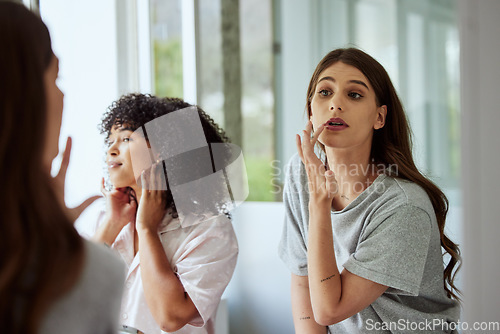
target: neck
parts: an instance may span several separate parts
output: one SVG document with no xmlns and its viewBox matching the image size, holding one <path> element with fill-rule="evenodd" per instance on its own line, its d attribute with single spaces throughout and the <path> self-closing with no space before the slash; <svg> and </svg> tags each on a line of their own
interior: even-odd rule
<svg viewBox="0 0 500 334">
<path fill-rule="evenodd" d="M 142 187 L 141 187 L 136 183 L 135 185 L 131 187 L 135 193 L 136 201 L 137 199 L 137 204 L 139 204 L 141 198 L 142 192 Z"/>
<path fill-rule="evenodd" d="M 378 176 L 376 166 L 370 160 L 370 150 L 359 151 L 348 149 L 342 149 L 327 147 L 325 147 L 327 159 L 328 159 L 328 167 L 334 172 L 339 188 L 339 196 L 348 200 L 352 200 L 365 190 L 375 179 Z"/>
</svg>

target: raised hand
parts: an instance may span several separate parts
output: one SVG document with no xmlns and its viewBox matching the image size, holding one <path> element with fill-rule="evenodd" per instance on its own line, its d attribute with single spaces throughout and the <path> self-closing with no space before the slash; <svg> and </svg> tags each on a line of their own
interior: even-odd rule
<svg viewBox="0 0 500 334">
<path fill-rule="evenodd" d="M 111 191 L 107 191 L 104 186 L 104 178 L 102 178 L 101 191 L 106 199 L 106 212 L 105 219 L 110 221 L 114 225 L 121 230 L 126 225 L 131 222 L 135 222 L 137 202 L 132 193 L 132 188 L 113 188 Z"/>
<path fill-rule="evenodd" d="M 319 126 L 312 134 L 313 128 L 312 123 L 310 120 L 303 131 L 303 138 L 301 139 L 300 135 L 296 134 L 296 142 L 298 153 L 306 169 L 308 181 L 310 200 L 318 204 L 331 204 L 332 199 L 338 194 L 338 186 L 333 171 L 329 170 L 317 156 L 314 151 L 314 146 L 324 129 L 323 125 Z"/>
<path fill-rule="evenodd" d="M 93 196 L 86 199 L 81 204 L 74 208 L 67 208 L 64 198 L 65 190 L 65 183 L 66 175 L 69 164 L 72 145 L 72 141 L 71 137 L 68 137 L 63 155 L 61 165 L 58 174 L 52 179 L 56 194 L 60 204 L 65 210 L 67 215 L 72 222 L 76 221 L 76 220 L 87 207 L 101 196 Z"/>
<path fill-rule="evenodd" d="M 132 193 L 132 188 L 114 188 L 110 191 L 107 191 L 104 186 L 104 178 L 102 178 L 101 190 L 106 200 L 106 213 L 94 237 L 95 240 L 111 245 L 114 241 L 120 232 L 128 223 L 135 222 L 137 207 L 137 202 Z"/>
<path fill-rule="evenodd" d="M 165 182 L 163 171 L 163 165 L 161 161 L 152 165 L 149 171 L 142 171 L 141 178 L 142 192 L 137 214 L 136 226 L 137 230 L 142 229 L 152 231 L 156 233 L 158 227 L 166 212 L 166 191 L 162 190 L 162 182 Z"/>
</svg>

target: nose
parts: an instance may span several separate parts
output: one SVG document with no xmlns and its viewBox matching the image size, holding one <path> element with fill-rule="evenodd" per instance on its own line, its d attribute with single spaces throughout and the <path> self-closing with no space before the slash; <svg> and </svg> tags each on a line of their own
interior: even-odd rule
<svg viewBox="0 0 500 334">
<path fill-rule="evenodd" d="M 117 156 L 119 153 L 117 141 L 115 141 L 108 147 L 107 154 L 110 156 Z"/>
<path fill-rule="evenodd" d="M 341 97 L 340 94 L 334 94 L 332 97 L 331 101 L 331 105 L 330 110 L 332 111 L 339 110 L 337 111 L 341 111 L 343 110 L 342 108 L 343 102 Z"/>
</svg>

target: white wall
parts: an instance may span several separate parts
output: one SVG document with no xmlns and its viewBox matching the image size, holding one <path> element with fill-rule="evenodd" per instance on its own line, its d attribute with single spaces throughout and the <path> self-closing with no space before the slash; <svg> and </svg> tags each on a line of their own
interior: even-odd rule
<svg viewBox="0 0 500 334">
<path fill-rule="evenodd" d="M 228 302 L 230 318 L 230 333 L 237 334 L 261 334 L 294 333 L 291 309 L 290 290 L 290 280 L 291 274 L 277 255 L 278 246 L 282 231 L 284 215 L 284 208 L 282 203 L 263 202 L 246 202 L 233 211 L 233 224 L 239 245 L 239 256 L 234 275 L 225 293 Z"/>
<path fill-rule="evenodd" d="M 465 268 L 465 308 L 464 321 L 472 322 L 479 321 L 500 321 L 500 257 L 500 209 L 499 200 L 500 178 L 499 170 L 500 162 L 500 114 L 498 89 L 500 81 L 500 68 L 499 64 L 500 54 L 500 0 L 484 0 L 476 1 L 460 0 L 459 5 L 460 21 L 462 121 L 462 171 L 464 244 L 463 249 Z"/>
<path fill-rule="evenodd" d="M 75 206 L 91 195 L 100 194 L 100 180 L 103 174 L 103 137 L 98 134 L 97 126 L 103 114 L 112 101 L 118 97 L 117 69 L 117 48 L 115 6 L 115 1 L 88 0 L 80 2 L 61 0 L 40 0 L 40 14 L 48 27 L 51 35 L 54 52 L 60 59 L 60 70 L 58 84 L 65 94 L 63 118 L 60 141 L 60 151 L 64 150 L 66 139 L 70 135 L 74 142 L 66 182 L 66 201 L 69 206 Z M 57 161 L 53 166 L 58 167 Z"/>
</svg>

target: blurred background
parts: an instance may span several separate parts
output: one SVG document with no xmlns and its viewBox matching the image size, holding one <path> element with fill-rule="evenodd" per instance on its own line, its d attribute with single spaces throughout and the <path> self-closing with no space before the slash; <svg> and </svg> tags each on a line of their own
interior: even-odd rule
<svg viewBox="0 0 500 334">
<path fill-rule="evenodd" d="M 284 166 L 295 152 L 295 136 L 305 125 L 305 98 L 308 82 L 317 63 L 329 51 L 338 47 L 357 46 L 373 56 L 386 68 L 406 108 L 414 136 L 414 153 L 418 167 L 444 190 L 450 202 L 447 232 L 456 243 L 469 245 L 467 258 L 498 261 L 489 248 L 496 243 L 489 238 L 498 232 L 498 215 L 491 211 L 495 204 L 493 191 L 500 185 L 497 179 L 487 179 L 494 172 L 485 168 L 481 178 L 476 167 L 483 162 L 487 166 L 499 163 L 498 136 L 486 141 L 482 140 L 483 128 L 500 118 L 491 114 L 486 102 L 480 110 L 476 98 L 493 99 L 483 93 L 484 83 L 478 73 L 491 75 L 491 82 L 498 84 L 498 70 L 489 68 L 499 51 L 498 40 L 499 29 L 493 16 L 500 13 L 498 2 L 491 0 L 472 1 L 462 0 L 138 0 L 88 0 L 84 1 L 46 0 L 23 0 L 25 4 L 39 10 L 51 33 L 55 52 L 60 59 L 60 86 L 65 93 L 65 109 L 61 139 L 62 146 L 67 136 L 73 136 L 73 150 L 68 174 L 66 199 L 69 205 L 75 205 L 90 195 L 98 193 L 104 170 L 104 138 L 97 132 L 97 125 L 110 104 L 124 93 L 137 92 L 182 98 L 201 107 L 225 128 L 233 142 L 242 147 L 248 175 L 249 196 L 246 202 L 235 210 L 233 223 L 239 240 L 240 254 L 235 274 L 225 294 L 220 317 L 220 333 L 293 333 L 289 292 L 291 275 L 276 255 L 283 222 L 282 187 Z M 470 292 L 472 304 L 482 309 L 468 312 L 471 319 L 498 317 L 498 310 L 483 303 L 491 289 L 478 286 L 482 279 L 500 278 L 499 271 L 484 272 L 486 265 L 471 265 L 458 274 L 459 286 Z M 93 221 L 99 208 L 97 204 L 89 208 L 76 224 L 82 226 Z M 479 272 L 479 281 L 467 280 L 467 272 Z M 479 156 L 478 147 L 484 144 L 495 152 L 485 151 Z M 464 114 L 463 106 L 474 107 L 474 114 Z M 482 59 L 475 50 L 491 50 Z M 464 85 L 464 73 L 471 74 Z"/>
</svg>

